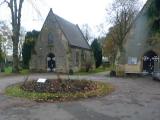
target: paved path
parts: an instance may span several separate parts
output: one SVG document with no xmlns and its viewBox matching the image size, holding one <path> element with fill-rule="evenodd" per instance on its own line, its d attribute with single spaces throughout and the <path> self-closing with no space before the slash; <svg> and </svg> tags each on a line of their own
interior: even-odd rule
<svg viewBox="0 0 160 120">
<path fill-rule="evenodd" d="M 104 76 L 104 74 L 99 75 L 85 76 L 73 76 L 71 78 L 100 80 L 106 82 L 113 83 L 116 87 L 116 91 L 109 95 L 102 98 L 96 98 L 79 101 L 72 102 L 56 103 L 38 103 L 31 101 L 23 99 L 16 98 L 5 96 L 3 93 L 4 88 L 9 85 L 13 83 L 18 82 L 23 80 L 23 76 L 18 76 L 6 77 L 0 78 L 0 120 L 160 120 L 160 82 L 154 81 L 150 78 L 124 78 L 126 79 L 118 78 L 111 78 Z M 39 77 L 45 77 L 50 78 L 55 77 L 55 75 L 47 74 L 35 74 L 30 76 L 30 77 L 35 79 Z"/>
</svg>

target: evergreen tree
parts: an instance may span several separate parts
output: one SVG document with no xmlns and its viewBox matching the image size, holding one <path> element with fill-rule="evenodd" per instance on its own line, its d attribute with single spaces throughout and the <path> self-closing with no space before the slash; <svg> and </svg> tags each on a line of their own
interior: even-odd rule
<svg viewBox="0 0 160 120">
<path fill-rule="evenodd" d="M 38 38 L 39 32 L 34 30 L 31 32 L 27 32 L 26 36 L 25 37 L 25 41 L 22 48 L 22 52 L 23 64 L 23 68 L 27 68 L 28 69 L 29 68 L 29 64 L 31 57 L 31 55 L 34 51 L 34 47 L 35 43 Z"/>
<path fill-rule="evenodd" d="M 91 45 L 91 47 L 93 51 L 96 64 L 96 68 L 97 68 L 101 65 L 102 61 L 102 49 L 100 44 L 97 39 L 94 39 L 94 40 Z"/>
</svg>

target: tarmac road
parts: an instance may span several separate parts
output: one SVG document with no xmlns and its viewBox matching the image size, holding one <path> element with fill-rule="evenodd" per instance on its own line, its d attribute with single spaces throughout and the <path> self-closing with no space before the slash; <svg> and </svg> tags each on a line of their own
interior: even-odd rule
<svg viewBox="0 0 160 120">
<path fill-rule="evenodd" d="M 129 78 L 112 78 L 104 76 L 106 74 L 95 74 L 97 75 L 79 76 L 72 76 L 71 78 L 83 79 L 87 79 L 98 80 L 111 83 L 116 86 L 116 91 L 109 95 L 104 97 L 99 98 L 95 98 L 77 101 L 72 102 L 56 103 L 38 103 L 24 99 L 9 97 L 4 94 L 4 90 L 6 86 L 25 80 L 23 76 L 0 77 L 0 120 L 160 120 L 160 82 L 154 81 L 148 77 L 143 78 L 139 77 L 139 78 L 135 77 Z M 57 76 L 50 74 L 34 74 L 29 77 L 36 79 L 40 77 L 52 78 Z M 63 77 L 68 77 L 66 76 L 60 76 Z"/>
</svg>

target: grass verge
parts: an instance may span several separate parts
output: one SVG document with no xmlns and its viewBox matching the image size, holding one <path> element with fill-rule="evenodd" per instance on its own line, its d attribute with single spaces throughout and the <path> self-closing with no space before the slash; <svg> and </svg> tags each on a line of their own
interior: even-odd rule
<svg viewBox="0 0 160 120">
<path fill-rule="evenodd" d="M 12 67 L 7 67 L 4 69 L 4 73 L 7 75 L 10 75 L 12 72 Z"/>
<path fill-rule="evenodd" d="M 74 73 L 77 75 L 85 75 L 98 73 L 108 71 L 110 71 L 110 68 L 103 68 L 101 65 L 101 67 L 91 70 L 88 72 L 84 71 L 86 70 L 81 70 L 81 71 Z"/>
<path fill-rule="evenodd" d="M 13 85 L 6 88 L 5 93 L 10 96 L 26 98 L 32 100 L 39 102 L 57 102 L 70 101 L 82 99 L 86 98 L 97 97 L 104 96 L 112 92 L 113 90 L 114 92 L 114 87 L 110 84 L 100 82 L 96 82 L 97 86 L 97 89 L 95 90 L 84 92 L 68 93 L 46 93 L 30 92 L 22 90 L 20 86 L 22 85 L 20 83 L 18 84 Z"/>
</svg>

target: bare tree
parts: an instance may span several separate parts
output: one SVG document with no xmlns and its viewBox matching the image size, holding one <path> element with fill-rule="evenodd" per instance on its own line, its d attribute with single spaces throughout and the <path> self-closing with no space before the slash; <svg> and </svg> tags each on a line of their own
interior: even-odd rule
<svg viewBox="0 0 160 120">
<path fill-rule="evenodd" d="M 138 4 L 138 0 L 114 0 L 110 10 L 106 11 L 109 12 L 109 15 L 111 19 L 109 19 L 110 23 L 113 25 L 112 29 L 110 33 L 112 38 L 113 38 L 115 44 L 118 48 L 118 50 L 120 53 L 120 54 L 124 52 L 123 49 L 123 42 L 127 33 L 129 32 L 131 26 L 133 21 L 134 21 L 135 17 L 137 14 L 139 10 L 139 8 L 137 4 Z"/>
<path fill-rule="evenodd" d="M 2 48 L 3 38 L 1 34 L 0 35 L 0 63 L 3 58 L 3 52 Z"/>
<path fill-rule="evenodd" d="M 83 34 L 87 41 L 88 41 L 92 38 L 91 33 L 92 30 L 91 29 L 89 25 L 87 24 L 83 24 L 81 27 L 81 29 L 83 33 Z"/>
<path fill-rule="evenodd" d="M 11 52 L 12 47 L 12 43 L 11 38 L 12 33 L 9 27 L 4 21 L 0 21 L 0 32 L 1 38 L 0 42 L 2 51 L 3 51 L 4 57 L 6 59 L 7 54 Z"/>
<path fill-rule="evenodd" d="M 112 65 L 114 65 L 116 58 L 118 47 L 116 43 L 115 44 L 116 40 L 116 37 L 114 36 L 113 29 L 116 29 L 113 27 L 112 26 L 109 30 L 108 34 L 106 34 L 106 37 L 104 42 L 103 40 L 103 55 L 108 57 L 110 62 L 111 62 Z"/>
<path fill-rule="evenodd" d="M 3 3 L 7 3 L 9 8 L 11 12 L 12 28 L 12 36 L 11 36 L 13 44 L 13 72 L 15 72 L 15 73 L 19 71 L 19 65 L 18 50 L 19 38 L 20 34 L 21 18 L 22 5 L 23 5 L 24 0 L 5 0 L 1 1 L 0 5 L 5 4 Z"/>
<path fill-rule="evenodd" d="M 18 45 L 19 55 L 19 60 L 23 59 L 22 58 L 22 50 L 23 44 L 25 40 L 25 36 L 26 32 L 24 28 L 22 27 L 21 26 L 20 33 L 20 39 L 19 37 L 20 40 Z"/>
<path fill-rule="evenodd" d="M 108 28 L 109 24 L 103 23 L 100 24 L 96 26 L 97 30 L 97 31 L 100 35 L 101 36 L 106 36 L 108 31 Z M 107 27 L 106 28 L 106 26 L 107 26 Z"/>
<path fill-rule="evenodd" d="M 0 32 L 0 73 L 2 71 L 4 66 L 5 54 L 3 48 L 3 44 L 5 40 Z"/>
</svg>

